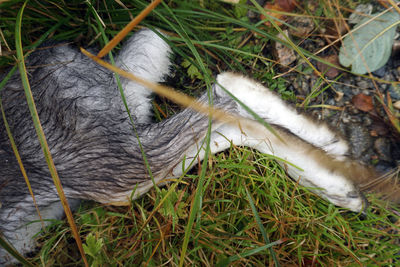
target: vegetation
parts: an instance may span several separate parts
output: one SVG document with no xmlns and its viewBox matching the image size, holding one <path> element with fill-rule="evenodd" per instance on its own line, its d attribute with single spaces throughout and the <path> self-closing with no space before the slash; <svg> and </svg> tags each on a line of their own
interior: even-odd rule
<svg viewBox="0 0 400 267">
<path fill-rule="evenodd" d="M 373 196 L 368 196 L 371 204 L 364 214 L 356 214 L 337 207 L 316 196 L 287 177 L 284 171 L 271 156 L 263 155 L 245 148 L 231 147 L 229 151 L 208 157 L 207 164 L 157 190 L 153 190 L 127 207 L 102 206 L 97 203 L 84 203 L 74 215 L 85 253 L 91 266 L 229 266 L 360 266 L 395 265 L 399 259 L 399 219 L 400 209 Z M 245 73 L 264 83 L 293 103 L 297 100 L 295 93 L 287 89 L 289 84 L 283 77 L 276 77 L 282 70 L 267 50 L 281 29 L 260 22 L 253 22 L 246 16 L 249 9 L 258 14 L 261 10 L 242 4 L 232 5 L 219 1 L 195 0 L 165 0 L 145 19 L 140 23 L 140 27 L 158 28 L 169 34 L 168 41 L 174 52 L 174 70 L 168 83 L 190 95 L 198 95 L 210 85 L 214 74 L 227 70 Z M 133 0 L 123 4 L 119 1 L 36 1 L 27 2 L 22 19 L 22 45 L 25 54 L 45 40 L 72 41 L 84 46 L 96 45 L 102 47 L 150 2 L 142 0 Z M 75 266 L 84 265 L 66 220 L 55 222 L 38 236 L 39 250 L 30 260 L 35 264 L 46 266 Z M 23 5 L 22 1 L 11 0 L 0 4 L 0 37 L 3 56 L 0 60 L 3 70 L 16 64 L 15 55 L 18 44 L 14 39 L 17 13 Z M 356 7 L 357 1 L 344 1 L 342 10 L 334 0 L 313 1 L 304 1 L 293 16 L 309 16 L 318 28 L 327 27 L 332 18 L 343 16 L 342 11 Z M 177 111 L 177 106 L 158 97 L 154 103 L 156 118 L 161 120 Z M 295 47 L 307 60 L 317 56 L 302 48 L 303 39 L 297 38 Z M 322 76 L 323 89 L 316 88 L 306 99 L 310 100 L 330 90 Z M 310 65 L 304 64 L 290 70 L 300 76 L 313 70 Z M 320 37 L 316 34 L 308 37 L 312 43 Z"/>
</svg>

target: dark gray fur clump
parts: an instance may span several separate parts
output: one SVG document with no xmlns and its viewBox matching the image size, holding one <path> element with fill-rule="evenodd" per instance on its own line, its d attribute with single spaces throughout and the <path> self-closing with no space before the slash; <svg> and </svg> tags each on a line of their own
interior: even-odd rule
<svg viewBox="0 0 400 267">
<path fill-rule="evenodd" d="M 149 183 L 149 178 L 132 124 L 124 107 L 114 74 L 101 67 L 69 45 L 58 44 L 45 46 L 30 55 L 26 63 L 32 91 L 42 125 L 52 156 L 66 195 L 70 199 L 90 199 L 105 203 L 115 196 Z M 129 89 L 126 93 L 135 103 L 131 110 L 137 131 L 152 172 L 155 177 L 165 177 L 168 171 L 180 161 L 182 152 L 197 138 L 201 138 L 207 128 L 208 118 L 190 110 L 186 110 L 166 121 L 154 124 L 144 123 L 141 117 L 149 116 L 150 110 L 135 112 L 135 108 L 141 104 L 148 105 L 148 91 L 135 83 L 123 80 L 123 86 Z M 0 94 L 5 113 L 29 179 L 39 207 L 49 218 L 62 216 L 62 208 L 57 204 L 59 200 L 38 140 L 27 105 L 19 73 L 15 73 Z M 30 240 L 35 233 L 30 225 L 26 230 L 25 224 L 37 217 L 33 202 L 12 150 L 2 120 L 0 126 L 0 232 L 23 253 L 31 250 L 33 245 Z M 159 36 L 148 30 L 138 33 L 128 41 L 117 59 L 117 64 L 156 82 L 160 82 L 169 70 L 169 49 Z M 229 107 L 230 102 L 215 95 L 214 100 L 215 105 Z M 0 264 L 6 262 L 5 253 L 0 247 Z M 39 222 L 34 229 L 40 230 Z M 50 215 L 45 213 L 46 209 L 50 209 Z"/>
</svg>

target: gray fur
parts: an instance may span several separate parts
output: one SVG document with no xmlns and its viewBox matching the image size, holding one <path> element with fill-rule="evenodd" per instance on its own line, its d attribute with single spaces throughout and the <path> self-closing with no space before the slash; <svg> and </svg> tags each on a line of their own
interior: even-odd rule
<svg viewBox="0 0 400 267">
<path fill-rule="evenodd" d="M 66 195 L 70 199 L 88 199 L 103 202 L 107 199 L 113 199 L 113 195 L 126 191 L 149 181 L 141 152 L 131 124 L 123 105 L 113 74 L 95 63 L 80 53 L 76 49 L 66 45 L 56 45 L 53 47 L 39 50 L 33 53 L 26 62 L 32 91 L 44 132 Z M 123 80 L 124 87 L 129 89 L 127 96 L 134 118 L 139 136 L 153 173 L 154 177 L 166 177 L 169 166 L 174 167 L 181 159 L 181 153 L 207 130 L 208 118 L 190 110 L 186 110 L 168 120 L 155 124 L 144 124 L 140 122 L 148 121 L 150 111 L 141 110 L 138 115 L 134 105 L 142 104 L 149 108 L 148 95 L 140 85 Z M 41 211 L 59 201 L 45 160 L 33 126 L 18 72 L 16 73 L 1 93 L 2 102 L 9 123 L 39 207 Z M 10 146 L 8 138 L 1 122 L 0 141 L 0 232 L 23 253 L 32 250 L 33 243 L 29 241 L 35 232 L 26 229 L 29 236 L 24 236 L 17 231 L 31 220 L 37 218 L 33 203 Z M 157 35 L 147 30 L 140 32 L 128 41 L 117 60 L 117 64 L 155 82 L 161 81 L 168 72 L 169 64 L 169 48 Z M 227 99 L 221 99 L 216 96 L 214 100 L 218 106 L 229 106 Z M 57 214 L 49 214 L 50 218 L 62 216 L 62 210 Z M 4 256 L 4 252 L 0 247 L 0 266 Z M 135 95 L 135 89 L 143 92 L 139 95 Z M 127 58 L 135 59 L 132 65 Z M 164 66 L 159 66 L 160 60 L 164 62 Z"/>
<path fill-rule="evenodd" d="M 31 55 L 27 61 L 30 82 L 42 126 L 48 142 L 53 159 L 67 197 L 75 207 L 81 198 L 106 203 L 128 199 L 131 191 L 137 187 L 135 198 L 146 192 L 153 185 L 146 170 L 137 138 L 122 102 L 113 73 L 99 66 L 72 47 L 65 45 L 53 45 L 49 48 L 39 49 Z M 283 143 L 267 130 L 249 119 L 240 121 L 241 125 L 225 124 L 214 122 L 210 146 L 213 153 L 226 149 L 232 144 L 245 145 L 301 165 L 303 172 L 283 162 L 279 163 L 287 169 L 290 175 L 304 185 L 323 188 L 315 192 L 333 203 L 358 211 L 364 206 L 365 202 L 354 182 L 362 170 L 368 180 L 371 173 L 346 159 L 347 143 L 324 125 L 316 123 L 299 114 L 261 85 L 240 75 L 227 73 L 217 76 L 218 85 L 212 86 L 213 105 L 234 114 L 251 119 L 251 115 L 223 91 L 224 87 L 257 112 L 263 119 L 279 126 L 275 129 L 288 143 Z M 207 131 L 209 118 L 190 109 L 186 109 L 161 123 L 149 123 L 150 114 L 149 91 L 131 81 L 122 80 L 129 108 L 132 112 L 137 132 L 156 182 L 161 182 L 165 177 L 182 175 L 182 160 L 186 158 L 184 168 L 189 167 L 190 159 L 204 156 L 204 151 L 199 147 Z M 45 219 L 60 218 L 63 213 L 26 104 L 24 92 L 17 72 L 0 94 L 3 106 L 40 210 Z M 40 229 L 40 223 L 26 224 L 38 218 L 26 185 L 12 151 L 4 128 L 1 122 L 0 142 L 0 231 L 20 252 L 25 253 L 34 250 L 32 238 Z M 145 29 L 128 40 L 117 58 L 117 65 L 153 82 L 159 82 L 168 74 L 170 49 L 158 34 Z M 10 258 L 0 247 L 0 265 L 5 264 Z M 199 100 L 207 104 L 208 96 L 204 94 Z M 357 170 L 349 173 L 346 169 Z"/>
</svg>

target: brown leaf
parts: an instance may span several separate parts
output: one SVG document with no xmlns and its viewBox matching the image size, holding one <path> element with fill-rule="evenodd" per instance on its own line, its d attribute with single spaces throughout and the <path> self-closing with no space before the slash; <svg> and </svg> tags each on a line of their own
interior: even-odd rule
<svg viewBox="0 0 400 267">
<path fill-rule="evenodd" d="M 364 94 L 362 93 L 359 94 L 354 96 L 353 95 L 352 101 L 353 105 L 358 109 L 365 112 L 369 112 L 369 111 L 373 110 L 374 106 L 373 105 L 372 97 Z"/>
<path fill-rule="evenodd" d="M 277 18 L 275 19 L 283 20 L 285 19 L 285 15 L 278 13 L 274 12 L 277 11 L 284 11 L 279 5 L 275 4 L 267 3 L 264 7 L 265 10 L 268 15 Z M 262 20 L 266 19 L 266 15 L 265 17 L 263 14 L 261 14 L 260 19 Z M 264 24 L 268 26 L 271 26 L 271 23 L 268 21 L 267 20 Z M 275 21 L 278 26 L 282 25 L 282 23 L 276 20 Z"/>
<path fill-rule="evenodd" d="M 275 3 L 277 5 L 281 7 L 282 9 L 282 11 L 290 12 L 294 10 L 297 5 L 297 2 L 294 0 L 276 0 Z"/>
<path fill-rule="evenodd" d="M 286 16 L 282 14 L 280 14 L 274 11 L 290 12 L 293 11 L 296 6 L 297 6 L 297 2 L 294 0 L 276 0 L 274 4 L 268 3 L 264 6 L 264 9 L 266 9 L 266 13 L 270 16 L 274 17 L 277 19 L 282 20 L 286 20 Z M 263 20 L 266 19 L 266 15 L 265 17 L 262 13 L 259 19 Z M 278 21 L 275 21 L 279 27 L 281 25 L 283 24 Z M 265 21 L 265 25 L 270 26 L 270 22 L 268 20 L 266 23 Z"/>
<path fill-rule="evenodd" d="M 331 79 L 335 78 L 340 72 L 338 69 L 330 66 L 318 61 L 317 63 L 317 67 L 320 72 L 325 73 L 325 76 Z M 326 57 L 322 57 L 322 59 L 326 61 L 335 65 L 339 65 L 338 55 L 334 54 Z"/>
</svg>

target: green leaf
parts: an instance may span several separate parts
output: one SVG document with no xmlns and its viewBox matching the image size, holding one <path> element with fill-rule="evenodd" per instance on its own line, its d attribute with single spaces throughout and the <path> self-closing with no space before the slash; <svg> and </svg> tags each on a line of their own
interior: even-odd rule
<svg viewBox="0 0 400 267">
<path fill-rule="evenodd" d="M 83 244 L 83 248 L 85 253 L 95 259 L 100 252 L 103 245 L 103 239 L 101 238 L 100 237 L 97 241 L 95 237 L 92 233 L 91 234 L 90 232 L 86 238 L 86 244 Z"/>
<path fill-rule="evenodd" d="M 169 190 L 162 188 L 160 192 L 159 197 L 156 201 L 156 206 L 158 206 L 161 201 L 161 200 L 165 198 L 163 204 L 159 210 L 160 213 L 165 216 L 171 216 L 172 220 L 173 231 L 175 228 L 175 226 L 178 222 L 179 218 L 183 218 L 187 216 L 186 211 L 187 207 L 186 203 L 182 202 L 181 202 L 177 204 L 179 194 L 183 193 L 182 192 L 181 190 L 172 191 L 172 192 L 168 194 Z"/>
<path fill-rule="evenodd" d="M 187 73 L 191 79 L 198 78 L 196 79 L 203 79 L 203 76 L 195 65 L 192 64 L 189 60 L 185 59 L 181 64 L 184 68 L 187 68 Z"/>
<path fill-rule="evenodd" d="M 400 23 L 400 15 L 396 12 L 388 12 L 381 15 L 379 14 L 372 14 L 373 19 L 367 17 L 360 21 L 355 27 L 354 32 L 350 34 L 344 39 L 342 47 L 340 48 L 339 59 L 340 63 L 347 68 L 351 65 L 353 73 L 359 74 L 363 74 L 374 71 L 385 65 L 390 56 L 392 48 L 397 25 Z"/>
<path fill-rule="evenodd" d="M 234 13 L 236 18 L 240 19 L 244 17 L 248 18 L 246 16 L 248 9 L 246 5 L 246 0 L 240 0 L 239 3 L 239 4 L 234 5 Z"/>
</svg>

